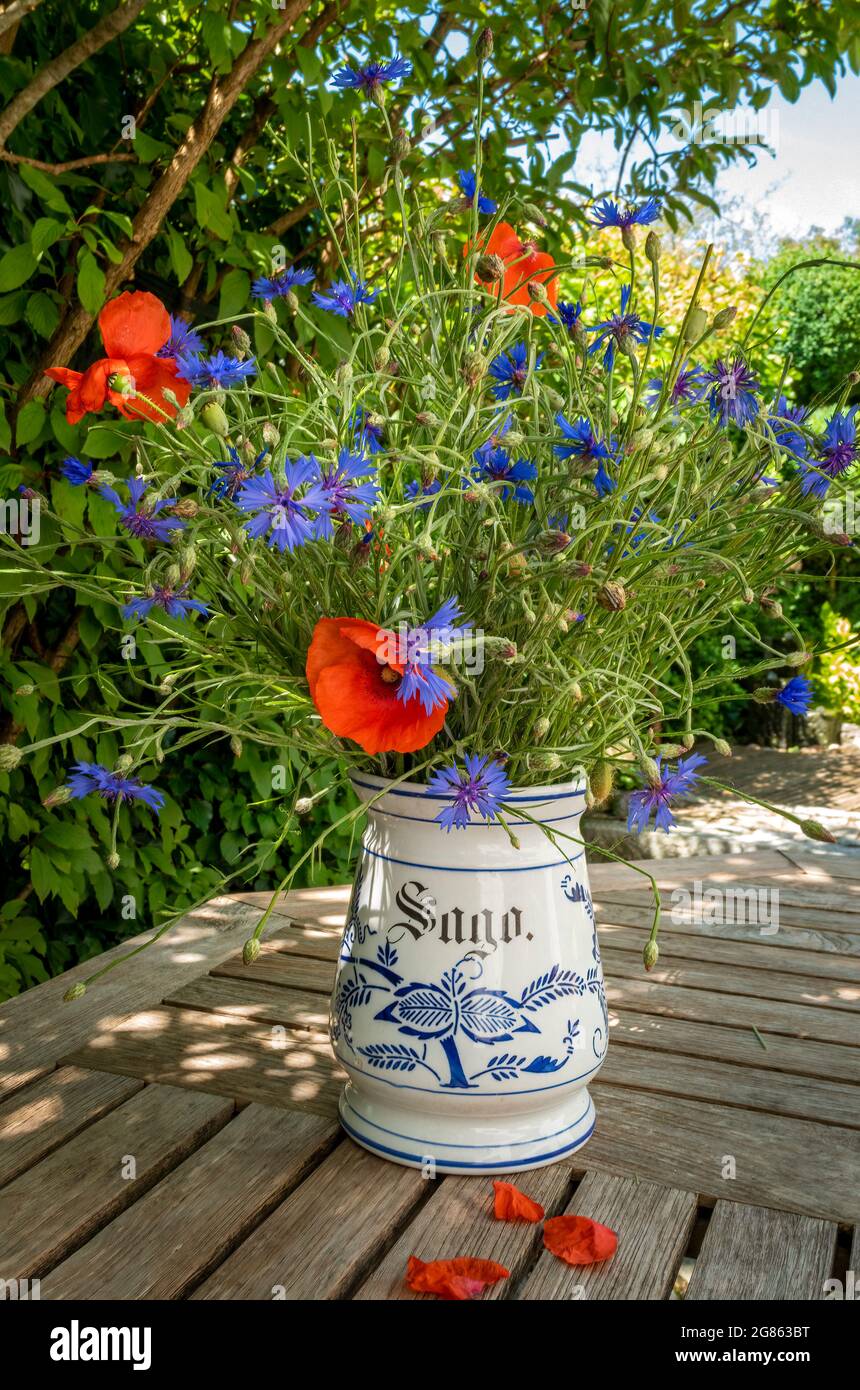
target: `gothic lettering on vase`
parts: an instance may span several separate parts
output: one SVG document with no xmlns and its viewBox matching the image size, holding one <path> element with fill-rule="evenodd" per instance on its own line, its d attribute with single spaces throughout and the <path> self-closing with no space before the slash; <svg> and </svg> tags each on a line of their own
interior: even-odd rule
<svg viewBox="0 0 860 1390">
<path fill-rule="evenodd" d="M 475 912 L 468 912 L 455 904 L 440 911 L 429 889 L 417 880 L 409 880 L 401 885 L 395 895 L 395 903 L 399 916 L 387 931 L 388 940 L 396 944 L 408 934 L 415 941 L 434 931 L 442 943 L 470 947 L 480 954 L 490 954 L 501 944 L 511 944 L 514 940 L 533 941 L 533 934 L 524 927 L 522 910 L 514 905 L 500 916 L 487 907 Z"/>
</svg>

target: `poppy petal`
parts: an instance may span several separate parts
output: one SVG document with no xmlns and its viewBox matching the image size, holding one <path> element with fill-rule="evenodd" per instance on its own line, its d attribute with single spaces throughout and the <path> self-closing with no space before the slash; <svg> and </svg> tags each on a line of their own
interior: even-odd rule
<svg viewBox="0 0 860 1390">
<path fill-rule="evenodd" d="M 321 672 L 325 667 L 359 660 L 357 645 L 355 641 L 345 637 L 341 631 L 342 625 L 351 621 L 355 627 L 363 621 L 337 618 L 322 618 L 316 623 L 306 659 L 306 675 L 310 688 L 311 697 L 316 701 L 316 683 Z M 374 633 L 379 630 L 376 625 L 367 622 L 363 625 Z"/>
<path fill-rule="evenodd" d="M 517 1188 L 514 1184 L 503 1181 L 494 1181 L 494 1215 L 496 1220 L 511 1221 L 540 1222 L 544 1217 L 544 1208 Z"/>
<path fill-rule="evenodd" d="M 503 284 L 503 297 L 508 303 L 520 305 L 529 305 L 536 316 L 543 316 L 547 311 L 547 306 L 531 300 L 528 288 L 529 281 L 536 281 L 544 284 L 551 308 L 557 307 L 558 292 L 557 277 L 551 277 L 551 272 L 555 266 L 555 260 L 547 253 L 536 252 L 520 260 L 506 271 Z"/>
<path fill-rule="evenodd" d="M 166 343 L 170 335 L 170 320 L 167 310 L 157 297 L 144 290 L 123 293 L 106 305 L 99 314 L 98 322 L 107 356 L 127 358 L 133 356 L 154 355 Z"/>
<path fill-rule="evenodd" d="M 443 727 L 448 707 L 447 700 L 426 715 L 419 699 L 397 700 L 396 685 L 386 683 L 382 678 L 382 669 L 373 654 L 354 648 L 360 660 L 325 667 L 316 678 L 314 702 L 326 727 L 338 736 L 351 739 L 371 755 L 386 751 L 413 752 L 425 746 Z"/>
<path fill-rule="evenodd" d="M 142 354 L 128 358 L 128 368 L 137 391 L 149 399 L 145 400 L 135 397 L 117 397 L 117 393 L 111 393 L 111 401 L 128 418 L 145 418 L 162 423 L 166 417 L 175 418 L 178 409 L 163 396 L 164 388 L 170 389 L 183 406 L 187 401 L 191 391 L 191 385 L 178 375 L 174 359 Z"/>
<path fill-rule="evenodd" d="M 409 1256 L 406 1279 L 409 1287 L 414 1292 L 434 1294 L 441 1299 L 463 1301 L 474 1297 L 486 1287 L 508 1277 L 510 1272 L 501 1265 L 493 1261 L 467 1257 L 425 1262 L 414 1256 Z"/>
<path fill-rule="evenodd" d="M 71 389 L 77 386 L 81 379 L 82 373 L 67 368 L 59 367 L 46 369 L 45 374 L 55 381 Z"/>
<path fill-rule="evenodd" d="M 584 1266 L 599 1262 L 609 1258 L 615 1253 L 618 1244 L 617 1235 L 607 1227 L 586 1217 L 578 1215 L 564 1215 L 548 1219 L 544 1226 L 544 1246 L 554 1254 L 571 1265 Z"/>
</svg>

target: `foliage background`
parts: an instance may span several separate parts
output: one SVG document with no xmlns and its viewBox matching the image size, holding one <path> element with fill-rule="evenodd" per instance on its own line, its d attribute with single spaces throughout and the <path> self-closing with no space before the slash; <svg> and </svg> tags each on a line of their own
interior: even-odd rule
<svg viewBox="0 0 860 1390">
<path fill-rule="evenodd" d="M 402 51 L 416 71 L 391 113 L 413 136 L 412 172 L 437 175 L 447 197 L 471 121 L 474 37 L 489 20 L 497 40 L 484 135 L 484 161 L 496 186 L 512 185 L 547 216 L 544 244 L 560 260 L 582 245 L 592 192 L 576 180 L 576 150 L 588 130 L 611 130 L 619 156 L 619 184 L 627 194 L 658 192 L 675 233 L 700 212 L 718 212 L 712 184 L 727 161 L 753 157 L 742 147 L 690 142 L 637 163 L 630 158 L 637 134 L 655 136 L 677 108 L 763 106 L 776 93 L 790 102 L 816 77 L 833 89 L 835 72 L 860 69 L 860 16 L 852 0 L 815 4 L 760 0 L 740 6 L 713 0 L 593 0 L 586 6 L 505 0 L 486 5 L 293 0 L 179 0 L 168 8 L 141 0 L 28 0 L 0 7 L 0 196 L 4 210 L 0 239 L 0 495 L 12 497 L 21 483 L 46 491 L 65 527 L 49 538 L 70 568 L 90 563 L 67 527 L 85 520 L 105 532 L 104 500 L 59 478 L 57 465 L 70 452 L 126 476 L 139 425 L 90 420 L 72 429 L 42 372 L 45 364 L 85 364 L 99 354 L 94 319 L 106 298 L 131 285 L 158 293 L 171 310 L 202 322 L 237 312 L 247 304 L 251 281 L 282 247 L 287 260 L 306 252 L 325 278 L 334 256 L 313 213 L 313 198 L 275 160 L 272 129 L 294 141 L 328 136 L 342 149 L 355 137 L 364 156 L 363 206 L 378 210 L 378 236 L 385 237 L 385 204 L 379 193 L 389 153 L 354 97 L 333 99 L 329 76 L 346 58 Z M 152 924 L 161 909 L 189 903 L 240 863 L 244 842 L 273 834 L 271 765 L 292 766 L 290 750 L 232 749 L 224 739 L 188 755 L 166 784 L 167 804 L 157 828 L 138 817 L 118 871 L 106 869 L 107 819 L 94 797 L 58 821 L 40 805 L 77 757 L 110 763 L 119 751 L 110 735 L 79 734 L 0 776 L 7 870 L 0 920 L 0 999 Z M 120 631 L 116 610 L 96 600 L 75 606 L 69 591 L 58 589 L 44 602 L 19 597 L 10 576 L 0 573 L 2 742 L 33 741 L 80 727 L 94 698 L 117 700 L 102 666 L 117 659 Z M 821 377 L 860 343 L 856 283 L 833 289 L 827 313 L 820 312 L 822 289 L 803 274 L 764 338 L 771 362 L 780 332 L 792 348 L 798 390 L 821 390 Z M 779 269 L 751 266 L 752 290 L 723 261 L 712 276 L 704 302 L 716 308 L 733 301 L 746 316 Z M 326 768 L 311 785 L 322 796 L 256 887 L 274 885 L 292 851 L 331 816 Z M 122 679 L 132 691 L 165 672 L 159 651 L 142 637 Z M 329 841 L 324 859 L 309 871 L 318 882 L 345 877 L 351 845 Z M 692 257 L 679 247 L 670 296 L 688 297 Z M 802 252 L 799 242 L 779 253 L 784 260 Z"/>
</svg>

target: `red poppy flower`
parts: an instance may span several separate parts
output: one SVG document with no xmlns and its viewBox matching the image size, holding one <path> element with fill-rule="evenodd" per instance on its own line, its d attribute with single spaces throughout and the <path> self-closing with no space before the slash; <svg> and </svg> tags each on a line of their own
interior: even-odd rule
<svg viewBox="0 0 860 1390">
<path fill-rule="evenodd" d="M 533 313 L 538 316 L 546 314 L 549 307 L 556 308 L 558 296 L 557 277 L 551 276 L 556 263 L 550 254 L 538 251 L 533 242 L 522 242 L 512 226 L 505 222 L 499 222 L 493 230 L 485 247 L 482 238 L 478 241 L 485 254 L 499 256 L 506 266 L 502 287 L 503 298 L 511 304 L 530 306 Z M 550 306 L 531 301 L 528 288 L 530 280 L 544 284 Z M 468 253 L 472 243 L 467 243 L 463 254 Z M 476 274 L 477 283 L 483 283 Z M 486 285 L 487 289 L 493 289 L 493 285 Z"/>
<path fill-rule="evenodd" d="M 494 1192 L 494 1215 L 497 1220 L 511 1221 L 540 1222 L 544 1216 L 544 1208 L 538 1203 L 530 1198 L 511 1183 L 497 1180 L 493 1182 Z"/>
<path fill-rule="evenodd" d="M 389 751 L 408 753 L 424 747 L 443 728 L 448 706 L 447 698 L 427 713 L 420 698 L 398 699 L 398 687 L 405 671 L 404 664 L 386 659 L 383 653 L 397 649 L 397 635 L 369 621 L 347 618 L 322 618 L 317 622 L 307 656 L 306 673 L 312 699 L 326 727 L 336 735 L 356 741 L 368 755 Z"/>
<path fill-rule="evenodd" d="M 586 1217 L 578 1215 L 564 1215 L 547 1219 L 544 1228 L 544 1245 L 551 1252 L 571 1265 L 584 1266 L 599 1262 L 612 1256 L 616 1251 L 618 1242 L 616 1234 L 607 1227 Z"/>
<path fill-rule="evenodd" d="M 125 418 L 160 421 L 176 415 L 177 409 L 164 398 L 164 389 L 169 387 L 183 406 L 189 397 L 191 386 L 178 374 L 174 358 L 156 356 L 171 335 L 169 315 L 161 302 L 149 292 L 125 292 L 107 304 L 99 315 L 98 321 L 106 354 L 82 373 L 61 367 L 47 369 L 46 375 L 70 389 L 65 410 L 68 422 L 75 425 L 87 412 L 99 412 L 109 400 Z M 129 381 L 137 394 L 125 395 L 116 385 Z"/>
<path fill-rule="evenodd" d="M 484 1288 L 510 1276 L 509 1271 L 494 1261 L 465 1257 L 427 1262 L 410 1255 L 407 1268 L 407 1284 L 414 1292 L 434 1294 L 445 1300 L 467 1300 L 482 1292 Z"/>
</svg>

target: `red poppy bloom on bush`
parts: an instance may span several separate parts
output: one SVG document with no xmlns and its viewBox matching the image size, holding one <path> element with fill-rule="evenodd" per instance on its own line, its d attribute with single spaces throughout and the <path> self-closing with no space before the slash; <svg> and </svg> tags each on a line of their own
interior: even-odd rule
<svg viewBox="0 0 860 1390">
<path fill-rule="evenodd" d="M 66 410 L 68 423 L 75 424 L 88 412 L 99 412 L 108 401 L 126 418 L 160 421 L 176 415 L 177 410 L 162 394 L 168 387 L 183 406 L 189 397 L 191 386 L 178 374 L 174 358 L 156 356 L 170 337 L 171 327 L 167 310 L 155 296 L 147 292 L 125 292 L 104 306 L 98 319 L 106 356 L 96 361 L 83 373 L 60 367 L 47 369 L 46 375 L 69 388 Z M 123 394 L 122 382 L 129 382 L 136 394 Z"/>
<path fill-rule="evenodd" d="M 556 308 L 558 295 L 557 278 L 552 276 L 555 265 L 554 258 L 547 253 L 538 251 L 533 242 L 522 242 L 512 225 L 501 221 L 493 230 L 485 245 L 483 238 L 479 238 L 479 244 L 486 255 L 496 255 L 505 263 L 505 272 L 502 285 L 502 297 L 511 304 L 530 306 L 534 315 L 545 315 L 549 307 Z M 543 283 L 549 303 L 545 305 L 532 300 L 528 288 L 529 282 Z M 464 254 L 471 248 L 471 243 L 467 243 Z"/>
<path fill-rule="evenodd" d="M 432 666 L 429 644 L 444 634 L 457 635 L 454 625 L 460 620 L 455 600 L 450 600 L 421 628 L 400 636 L 369 621 L 349 618 L 322 618 L 317 622 L 307 656 L 306 673 L 312 698 L 325 726 L 334 734 L 357 742 L 369 755 L 389 751 L 408 753 L 424 747 L 442 728 L 455 687 Z"/>
</svg>

